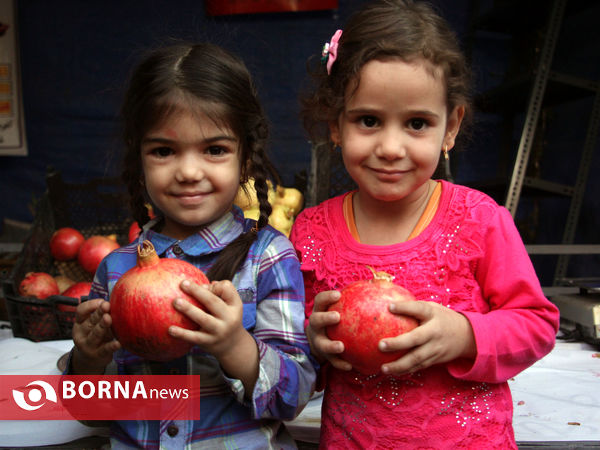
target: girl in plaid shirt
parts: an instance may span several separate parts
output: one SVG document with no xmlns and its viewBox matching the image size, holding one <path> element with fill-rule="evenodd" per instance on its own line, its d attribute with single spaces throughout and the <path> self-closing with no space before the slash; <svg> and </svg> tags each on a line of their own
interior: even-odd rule
<svg viewBox="0 0 600 450">
<path fill-rule="evenodd" d="M 105 258 L 95 274 L 90 300 L 79 306 L 73 333 L 74 346 L 68 370 L 74 374 L 101 374 L 115 369 L 119 374 L 201 374 L 201 419 L 197 421 L 121 421 L 112 423 L 111 443 L 114 448 L 292 448 L 296 446 L 281 421 L 294 418 L 309 400 L 314 388 L 315 373 L 303 327 L 304 313 L 303 282 L 296 253 L 287 238 L 267 224 L 271 209 L 268 199 L 267 178 L 277 178 L 265 152 L 268 131 L 267 122 L 246 66 L 223 48 L 208 44 L 166 46 L 149 54 L 134 71 L 122 109 L 126 147 L 124 177 L 128 187 L 135 220 L 146 224 L 138 240 L 115 251 Z M 137 243 L 150 239 L 160 257 L 179 258 L 196 265 L 214 281 L 208 289 L 183 281 L 181 289 L 199 299 L 207 312 L 188 303 L 174 301 L 174 307 L 200 325 L 198 332 L 171 326 L 170 335 L 195 344 L 185 357 L 163 363 L 148 361 L 121 348 L 111 332 L 110 292 L 121 275 L 136 264 Z M 252 177 L 261 207 L 258 221 L 246 219 L 234 202 L 238 188 Z M 157 216 L 150 221 L 143 203 L 150 201 Z"/>
</svg>

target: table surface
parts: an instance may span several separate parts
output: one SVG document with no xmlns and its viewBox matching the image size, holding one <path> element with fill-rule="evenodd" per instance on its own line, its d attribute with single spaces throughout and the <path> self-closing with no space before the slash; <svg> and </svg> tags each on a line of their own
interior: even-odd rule
<svg viewBox="0 0 600 450">
<path fill-rule="evenodd" d="M 535 447 L 542 443 L 559 446 L 578 442 L 587 448 L 600 448 L 600 350 L 585 343 L 557 341 L 556 346 L 550 354 L 509 381 L 513 397 L 515 438 L 519 444 L 532 443 Z M 72 342 L 67 340 L 35 343 L 25 339 L 13 338 L 10 330 L 0 329 L 0 374 L 59 374 L 57 360 L 72 347 Z M 107 436 L 108 430 L 104 428 L 92 428 L 74 421 L 18 421 L 0 421 L 0 446 L 27 446 L 54 445 L 96 435 Z M 318 392 L 298 417 L 286 425 L 297 440 L 307 442 L 318 442 L 322 396 Z"/>
</svg>

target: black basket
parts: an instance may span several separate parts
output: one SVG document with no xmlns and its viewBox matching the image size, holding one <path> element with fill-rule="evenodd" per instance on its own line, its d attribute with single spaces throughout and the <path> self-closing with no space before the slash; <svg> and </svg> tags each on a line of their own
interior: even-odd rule
<svg viewBox="0 0 600 450">
<path fill-rule="evenodd" d="M 59 295 L 40 300 L 35 298 L 20 296 L 18 292 L 19 283 L 28 272 L 46 272 L 53 276 L 64 275 L 75 281 L 92 281 L 93 276 L 81 268 L 76 260 L 63 262 L 54 260 L 51 254 L 49 244 L 52 233 L 62 227 L 72 227 L 78 230 L 87 238 L 94 235 L 117 235 L 117 240 L 120 245 L 127 244 L 127 231 L 132 221 L 127 206 L 125 191 L 118 179 L 97 179 L 85 184 L 64 183 L 58 172 L 49 172 L 47 178 L 47 190 L 38 203 L 33 225 L 9 277 L 3 283 L 7 311 L 14 336 L 27 338 L 34 341 L 70 339 L 75 316 L 73 305 L 77 305 L 77 300 Z"/>
</svg>

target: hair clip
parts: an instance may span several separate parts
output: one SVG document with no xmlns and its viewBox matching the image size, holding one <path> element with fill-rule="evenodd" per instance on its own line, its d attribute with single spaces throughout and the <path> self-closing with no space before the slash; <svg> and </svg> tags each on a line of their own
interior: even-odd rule
<svg viewBox="0 0 600 450">
<path fill-rule="evenodd" d="M 329 48 L 330 44 L 329 43 L 325 43 L 323 46 L 321 56 L 321 64 L 325 65 L 327 63 L 329 52 Z"/>
<path fill-rule="evenodd" d="M 329 43 L 325 43 L 322 50 L 321 58 L 321 62 L 326 65 L 327 73 L 330 74 L 331 72 L 331 68 L 337 57 L 338 42 L 342 34 L 342 30 L 338 29 L 334 34 Z"/>
</svg>

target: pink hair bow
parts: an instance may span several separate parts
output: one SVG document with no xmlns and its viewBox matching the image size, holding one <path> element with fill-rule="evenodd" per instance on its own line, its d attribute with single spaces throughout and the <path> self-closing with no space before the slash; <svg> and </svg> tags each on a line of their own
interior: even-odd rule
<svg viewBox="0 0 600 450">
<path fill-rule="evenodd" d="M 331 72 L 331 68 L 337 57 L 338 44 L 340 39 L 342 35 L 342 30 L 338 29 L 334 34 L 329 44 L 326 44 L 324 49 L 323 56 L 327 56 L 327 61 L 326 65 L 327 73 L 330 74 Z"/>
</svg>

